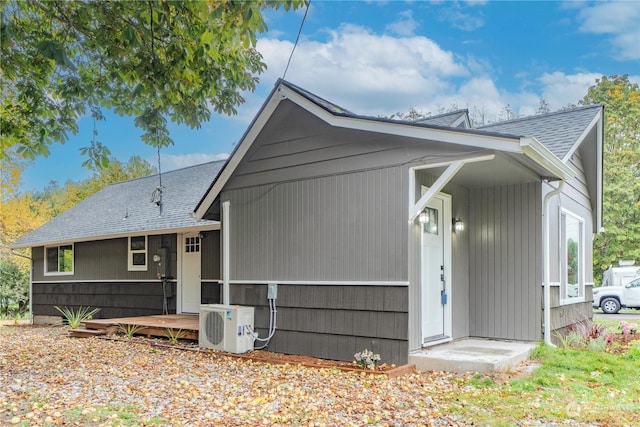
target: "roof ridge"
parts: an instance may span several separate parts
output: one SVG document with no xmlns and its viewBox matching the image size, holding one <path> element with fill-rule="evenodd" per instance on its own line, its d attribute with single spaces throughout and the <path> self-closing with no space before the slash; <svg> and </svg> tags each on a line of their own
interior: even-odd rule
<svg viewBox="0 0 640 427">
<path fill-rule="evenodd" d="M 163 177 L 164 176 L 186 170 L 191 168 L 198 167 L 211 164 L 225 162 L 228 160 L 226 159 L 222 160 L 216 160 L 200 163 L 179 168 L 164 172 L 162 172 Z M 136 181 L 158 177 L 161 173 L 157 173 L 141 177 L 133 178 L 108 184 L 104 188 L 109 187 Z"/>
<path fill-rule="evenodd" d="M 577 106 L 574 108 L 556 111 L 543 114 L 531 115 L 523 117 L 519 117 L 514 119 L 491 123 L 490 124 L 478 127 L 475 129 L 481 129 L 490 127 L 495 126 L 518 122 L 538 119 L 565 114 L 576 112 L 578 110 L 585 110 L 593 108 L 601 108 L 604 104 L 591 104 L 589 105 Z"/>
<path fill-rule="evenodd" d="M 431 115 L 423 117 L 419 119 L 413 120 L 417 122 L 421 120 L 425 120 L 429 119 L 445 117 L 446 116 L 459 114 L 466 113 L 468 114 L 469 110 L 466 108 L 462 109 L 460 109 L 448 112 L 442 113 L 435 115 Z"/>
</svg>

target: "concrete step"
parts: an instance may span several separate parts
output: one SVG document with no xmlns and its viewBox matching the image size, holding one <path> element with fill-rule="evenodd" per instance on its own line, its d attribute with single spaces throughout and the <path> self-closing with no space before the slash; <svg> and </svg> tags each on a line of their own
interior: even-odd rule
<svg viewBox="0 0 640 427">
<path fill-rule="evenodd" d="M 504 371 L 521 363 L 528 359 L 531 351 L 537 343 L 527 342 L 468 338 L 426 348 L 409 353 L 408 363 L 415 364 L 418 370 L 429 371 L 442 371 L 463 373 L 468 372 L 485 372 Z"/>
</svg>

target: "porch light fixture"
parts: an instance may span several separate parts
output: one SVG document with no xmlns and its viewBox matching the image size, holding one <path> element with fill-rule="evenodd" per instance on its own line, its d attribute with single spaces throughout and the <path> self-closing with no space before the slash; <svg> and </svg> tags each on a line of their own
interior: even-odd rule
<svg viewBox="0 0 640 427">
<path fill-rule="evenodd" d="M 459 232 L 464 231 L 465 225 L 464 227 L 464 222 L 459 218 L 455 218 L 452 220 L 454 232 Z"/>
<path fill-rule="evenodd" d="M 426 209 L 425 209 L 421 211 L 418 218 L 420 223 L 423 224 L 428 223 L 429 221 L 429 215 Z"/>
</svg>

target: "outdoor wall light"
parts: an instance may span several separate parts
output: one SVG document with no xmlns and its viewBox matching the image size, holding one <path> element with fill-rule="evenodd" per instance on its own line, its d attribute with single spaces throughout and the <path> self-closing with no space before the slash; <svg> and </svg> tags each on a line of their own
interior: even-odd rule
<svg viewBox="0 0 640 427">
<path fill-rule="evenodd" d="M 418 218 L 420 223 L 423 224 L 428 223 L 429 221 L 429 215 L 426 209 L 425 209 L 421 211 Z"/>
<path fill-rule="evenodd" d="M 464 231 L 465 226 L 463 221 L 459 218 L 453 218 L 452 222 L 453 224 L 453 228 L 455 232 L 459 232 Z"/>
</svg>

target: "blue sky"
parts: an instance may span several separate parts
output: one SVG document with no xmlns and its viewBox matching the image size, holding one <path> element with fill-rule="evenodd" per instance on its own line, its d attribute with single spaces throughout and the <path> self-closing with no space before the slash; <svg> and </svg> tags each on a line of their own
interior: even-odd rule
<svg viewBox="0 0 640 427">
<path fill-rule="evenodd" d="M 406 112 L 413 107 L 424 113 L 436 114 L 453 106 L 483 113 L 490 120 L 495 120 L 507 104 L 520 115 L 533 115 L 543 97 L 553 110 L 579 101 L 601 75 L 628 74 L 633 82 L 640 82 L 640 1 L 615 2 L 423 1 L 327 1 L 313 0 L 286 79 L 355 113 L 375 116 Z M 245 130 L 277 80 L 282 76 L 300 25 L 304 10 L 294 12 L 268 11 L 264 14 L 270 30 L 260 36 L 257 47 L 269 68 L 260 77 L 261 83 L 254 93 L 245 94 L 246 102 L 234 117 L 216 116 L 198 130 L 176 125 L 170 128 L 175 145 L 162 150 L 162 171 L 226 157 Z M 41 190 L 52 180 L 59 183 L 87 178 L 92 173 L 83 168 L 79 148 L 90 144 L 93 126 L 91 118 L 85 117 L 79 121 L 80 132 L 63 145 L 53 144 L 49 158 L 38 158 L 23 174 L 22 190 Z M 107 121 L 97 123 L 98 139 L 109 147 L 115 157 L 123 162 L 135 154 L 157 164 L 156 151 L 142 142 L 132 119 L 107 114 Z"/>
</svg>

